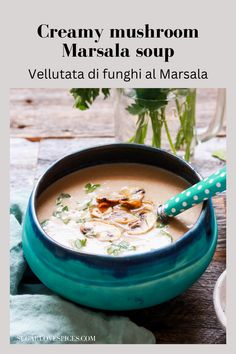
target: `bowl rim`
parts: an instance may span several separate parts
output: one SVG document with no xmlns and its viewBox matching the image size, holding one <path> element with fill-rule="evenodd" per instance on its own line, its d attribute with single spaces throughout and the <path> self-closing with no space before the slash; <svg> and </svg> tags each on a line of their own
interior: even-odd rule
<svg viewBox="0 0 236 354">
<path fill-rule="evenodd" d="M 226 289 L 226 276 L 227 278 L 226 268 L 221 274 L 217 280 L 214 287 L 213 295 L 213 299 L 215 311 L 218 319 L 223 329 L 226 329 L 226 325 L 227 321 L 225 312 L 223 310 L 220 298 L 220 290 L 224 281 L 225 281 L 225 291 Z"/>
<path fill-rule="evenodd" d="M 120 257 L 116 257 L 109 255 L 104 255 L 81 252 L 76 250 L 74 250 L 61 244 L 47 234 L 41 226 L 36 213 L 36 196 L 42 180 L 45 178 L 45 175 L 58 164 L 79 154 L 89 151 L 106 148 L 131 148 L 151 151 L 156 150 L 167 156 L 170 156 L 175 159 L 181 164 L 186 166 L 193 171 L 200 180 L 204 179 L 198 171 L 189 163 L 177 156 L 163 149 L 139 144 L 121 143 L 114 143 L 110 144 L 106 144 L 96 145 L 79 150 L 63 156 L 51 164 L 43 173 L 34 186 L 29 202 L 31 210 L 31 215 L 37 228 L 46 240 L 50 243 L 57 246 L 60 249 L 76 257 L 81 258 L 81 257 L 111 262 L 134 261 L 144 261 L 148 258 L 151 259 L 154 257 L 168 255 L 172 250 L 176 251 L 196 237 L 195 232 L 206 216 L 207 211 L 207 207 L 211 205 L 211 198 L 203 202 L 203 205 L 199 216 L 193 227 L 186 232 L 181 238 L 167 246 L 154 250 L 142 253 L 127 255 Z"/>
</svg>

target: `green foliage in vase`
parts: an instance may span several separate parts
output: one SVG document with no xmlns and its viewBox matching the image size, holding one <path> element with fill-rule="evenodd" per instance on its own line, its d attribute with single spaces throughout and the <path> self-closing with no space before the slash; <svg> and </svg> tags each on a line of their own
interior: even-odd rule
<svg viewBox="0 0 236 354">
<path fill-rule="evenodd" d="M 126 108 L 129 113 L 134 115 L 138 115 L 138 119 L 136 125 L 136 130 L 134 135 L 130 140 L 130 142 L 144 144 L 146 139 L 149 124 L 151 124 L 152 130 L 152 146 L 159 148 L 161 147 L 161 141 L 162 129 L 164 129 L 171 149 L 174 154 L 181 148 L 185 150 L 184 158 L 189 162 L 191 150 L 191 145 L 194 137 L 195 129 L 195 112 L 196 90 L 168 88 L 163 89 L 157 88 L 151 88 L 149 89 L 134 89 L 134 102 Z M 166 115 L 166 109 L 169 99 L 175 98 L 176 109 L 180 123 L 180 127 L 174 140 L 170 133 L 170 132 Z M 179 97 L 185 98 L 184 103 L 180 103 Z"/>
<path fill-rule="evenodd" d="M 152 146 L 159 148 L 161 147 L 162 131 L 164 129 L 171 149 L 174 154 L 180 149 L 184 149 L 185 153 L 184 157 L 187 162 L 190 158 L 191 146 L 194 136 L 195 130 L 195 114 L 196 90 L 169 88 L 137 88 L 133 90 L 133 103 L 126 107 L 127 111 L 132 115 L 138 116 L 136 124 L 136 131 L 129 141 L 132 143 L 145 144 L 147 136 L 148 126 L 151 125 L 152 131 Z M 104 98 L 108 97 L 110 93 L 110 89 L 80 89 L 74 88 L 70 90 L 75 100 L 74 106 L 82 110 L 88 109 L 89 107 L 100 93 L 104 94 Z M 174 140 L 170 133 L 166 115 L 166 108 L 170 99 L 174 99 L 178 116 L 180 127 Z M 180 99 L 184 97 L 183 104 Z"/>
<path fill-rule="evenodd" d="M 175 101 L 178 114 L 178 117 L 180 121 L 180 127 L 176 137 L 175 146 L 176 150 L 185 147 L 185 157 L 184 155 L 185 160 L 189 161 L 190 157 L 191 149 L 191 145 L 194 137 L 195 131 L 195 127 L 196 123 L 195 118 L 196 94 L 196 90 L 189 90 L 189 91 L 181 89 L 182 90 L 177 90 Z M 185 102 L 181 105 L 179 101 L 178 97 L 182 96 L 185 95 Z"/>
<path fill-rule="evenodd" d="M 101 91 L 104 96 L 104 99 L 108 97 L 110 93 L 110 89 L 106 88 L 98 89 L 100 88 L 72 88 L 70 91 L 74 98 L 74 107 L 75 107 L 81 110 L 85 110 L 89 108 L 90 106 L 99 95 Z"/>
</svg>

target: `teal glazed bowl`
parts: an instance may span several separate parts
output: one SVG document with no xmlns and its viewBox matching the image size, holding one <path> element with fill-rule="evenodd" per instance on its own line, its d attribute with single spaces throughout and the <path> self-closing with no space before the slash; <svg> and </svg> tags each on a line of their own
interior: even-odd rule
<svg viewBox="0 0 236 354">
<path fill-rule="evenodd" d="M 200 175 L 187 163 L 181 159 L 165 151 L 141 145 L 129 144 L 113 144 L 90 148 L 64 157 L 51 166 L 38 181 L 30 197 L 23 227 L 23 248 L 25 257 L 32 270 L 45 285 L 56 293 L 74 302 L 94 308 L 110 310 L 120 310 L 139 309 L 162 303 L 180 294 L 190 287 L 201 275 L 210 263 L 215 250 L 217 239 L 217 224 L 211 200 L 205 201 L 200 215 L 194 226 L 176 242 L 164 248 L 141 254 L 119 257 L 87 254 L 74 251 L 61 245 L 47 235 L 41 227 L 36 215 L 37 198 L 48 187 L 58 179 L 75 171 L 91 166 L 110 163 L 126 162 L 153 165 L 175 173 L 193 184 L 201 179 Z"/>
</svg>

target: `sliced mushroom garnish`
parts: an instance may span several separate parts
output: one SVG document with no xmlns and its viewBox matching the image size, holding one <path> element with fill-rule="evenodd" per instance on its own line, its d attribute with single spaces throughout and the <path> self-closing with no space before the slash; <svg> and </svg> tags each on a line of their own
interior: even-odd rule
<svg viewBox="0 0 236 354">
<path fill-rule="evenodd" d="M 103 203 L 99 203 L 98 207 L 101 213 L 103 213 L 107 212 L 107 211 L 111 206 L 112 205 L 106 202 L 101 202 Z"/>
<path fill-rule="evenodd" d="M 114 221 L 117 223 L 124 224 L 128 224 L 137 221 L 139 218 L 131 213 L 121 209 L 119 210 L 114 210 L 109 214 L 107 214 L 107 216 L 105 218 L 110 221 Z"/>
<path fill-rule="evenodd" d="M 90 215 L 95 218 L 99 218 L 102 219 L 106 217 L 112 212 L 112 208 L 110 207 L 109 207 L 104 211 L 103 211 L 98 207 L 92 207 L 94 208 L 90 208 Z"/>
<path fill-rule="evenodd" d="M 94 208 L 90 208 L 90 215 L 95 218 L 101 218 L 103 217 L 103 213 L 99 210 L 100 209 L 96 207 Z"/>
<path fill-rule="evenodd" d="M 120 190 L 120 194 L 124 196 L 129 199 L 143 199 L 143 198 L 145 194 L 145 190 L 143 188 L 135 187 L 124 187 Z"/>
<path fill-rule="evenodd" d="M 136 220 L 136 221 L 129 224 L 129 228 L 131 229 L 135 229 L 141 226 L 142 221 L 143 220 L 140 219 Z"/>
<path fill-rule="evenodd" d="M 135 209 L 140 207 L 142 203 L 141 200 L 127 200 L 129 201 L 125 201 L 121 204 L 124 206 L 129 209 Z"/>
<path fill-rule="evenodd" d="M 154 207 L 154 204 L 152 202 L 148 201 L 143 201 L 140 207 L 141 208 L 131 209 L 130 212 L 132 213 L 139 214 L 137 213 L 144 212 L 153 211 Z"/>
<path fill-rule="evenodd" d="M 133 209 L 140 208 L 142 204 L 142 200 L 143 200 L 145 194 L 145 190 L 141 188 L 135 187 L 136 188 L 130 187 L 125 187 L 121 189 L 120 194 L 121 194 L 126 198 L 120 201 L 120 204 L 129 209 Z"/>
<path fill-rule="evenodd" d="M 99 210 L 103 213 L 107 211 L 110 207 L 113 207 L 119 204 L 121 199 L 125 199 L 126 198 L 118 193 L 117 193 L 114 192 L 107 195 L 98 196 L 96 199 L 96 202 L 97 200 Z"/>
<path fill-rule="evenodd" d="M 130 210 L 126 208 L 120 204 L 119 204 L 117 205 L 116 205 L 112 207 L 114 211 L 115 210 L 119 210 L 120 212 L 120 210 L 128 212 L 127 211 L 129 212 Z"/>
<path fill-rule="evenodd" d="M 128 231 L 130 229 L 128 225 L 124 224 L 117 223 L 117 222 L 113 220 L 114 221 L 109 221 L 110 224 L 115 226 L 123 230 L 122 231 L 122 232 L 124 231 Z"/>
<path fill-rule="evenodd" d="M 156 216 L 154 213 L 150 212 L 142 214 L 140 220 L 136 224 L 134 223 L 129 225 L 131 230 L 127 231 L 127 234 L 132 235 L 144 234 L 151 230 L 155 225 L 156 223 Z"/>
<path fill-rule="evenodd" d="M 102 203 L 106 203 L 112 206 L 119 204 L 121 199 L 126 197 L 122 196 L 124 195 L 114 192 L 106 195 L 102 195 L 97 197 L 96 199 L 99 204 Z"/>
<path fill-rule="evenodd" d="M 118 240 L 121 236 L 121 232 L 118 227 L 115 226 L 103 221 L 97 221 L 93 221 L 85 222 L 81 227 L 80 229 L 82 233 L 86 235 L 87 237 L 91 237 L 91 236 L 95 237 L 100 241 L 113 241 Z"/>
<path fill-rule="evenodd" d="M 94 237 L 96 236 L 94 232 L 93 227 L 92 227 L 88 224 L 91 222 L 87 222 L 83 223 L 80 227 L 80 231 L 85 235 L 87 236 L 85 237 Z"/>
</svg>

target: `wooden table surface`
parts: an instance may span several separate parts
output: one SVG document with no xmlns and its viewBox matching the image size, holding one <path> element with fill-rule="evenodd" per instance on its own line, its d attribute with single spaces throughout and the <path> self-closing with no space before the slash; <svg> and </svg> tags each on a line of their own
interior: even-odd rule
<svg viewBox="0 0 236 354">
<path fill-rule="evenodd" d="M 36 180 L 52 162 L 66 154 L 89 146 L 114 142 L 114 128 L 113 113 L 114 101 L 113 96 L 107 100 L 98 99 L 90 110 L 82 112 L 72 108 L 74 102 L 67 89 L 12 89 L 10 93 L 11 156 L 11 192 L 12 196 L 25 190 L 31 190 Z M 226 336 L 217 320 L 213 305 L 213 290 L 216 280 L 226 267 L 226 194 L 212 198 L 218 219 L 219 236 L 217 247 L 213 260 L 207 270 L 195 284 L 183 294 L 168 302 L 151 308 L 135 311 L 129 311 L 123 313 L 140 326 L 144 326 L 155 334 L 157 343 L 163 344 L 200 343 L 211 344 L 226 343 Z M 197 147 L 192 163 L 204 177 L 223 166 L 222 162 L 210 155 L 213 151 L 226 148 L 225 126 L 217 137 Z M 203 128 L 207 123 L 215 108 L 216 89 L 203 89 L 199 91 L 198 126 Z"/>
</svg>

